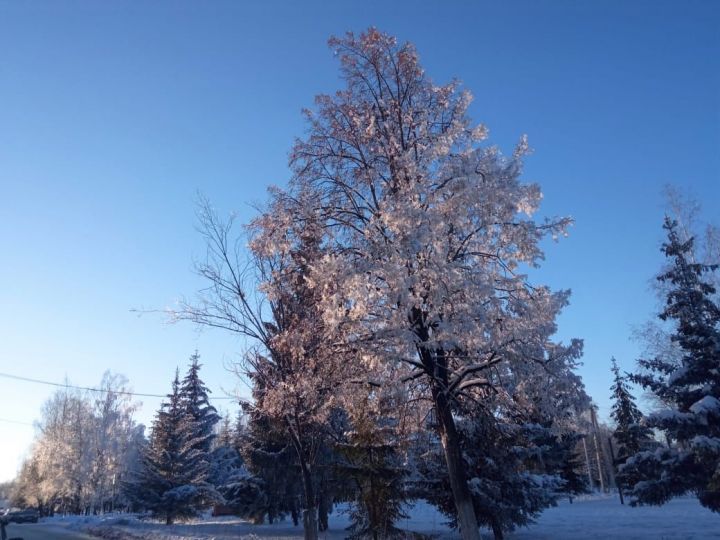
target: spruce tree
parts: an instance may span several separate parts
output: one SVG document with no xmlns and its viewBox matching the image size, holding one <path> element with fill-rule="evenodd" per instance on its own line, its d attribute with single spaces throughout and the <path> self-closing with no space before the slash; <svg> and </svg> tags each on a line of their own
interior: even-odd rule
<svg viewBox="0 0 720 540">
<path fill-rule="evenodd" d="M 588 486 L 587 477 L 583 470 L 584 464 L 582 458 L 576 450 L 579 441 L 583 436 L 578 433 L 568 433 L 560 436 L 558 440 L 558 445 L 562 458 L 559 468 L 558 473 L 563 482 L 562 492 L 566 494 L 570 503 L 572 504 L 574 496 L 589 492 Z"/>
<path fill-rule="evenodd" d="M 614 381 L 611 387 L 613 403 L 610 416 L 615 421 L 615 429 L 613 436 L 618 445 L 615 461 L 616 465 L 624 464 L 629 457 L 647 448 L 652 442 L 651 430 L 642 424 L 643 415 L 637 406 L 628 386 L 627 379 L 620 372 L 616 360 L 612 358 L 612 370 L 614 377 Z"/>
<path fill-rule="evenodd" d="M 641 371 L 632 379 L 655 394 L 668 408 L 650 415 L 648 425 L 663 431 L 672 446 L 651 452 L 641 452 L 628 460 L 622 472 L 634 485 L 632 492 L 636 499 L 634 503 L 663 504 L 673 497 L 689 492 L 695 493 L 702 505 L 720 513 L 720 328 L 720 307 L 712 300 L 716 290 L 705 277 L 717 267 L 694 262 L 693 239 L 681 240 L 675 221 L 666 218 L 664 225 L 668 238 L 661 248 L 671 264 L 658 278 L 668 288 L 666 306 L 658 317 L 675 325 L 671 339 L 679 345 L 682 355 L 679 363 L 660 357 L 638 361 Z"/>
<path fill-rule="evenodd" d="M 402 510 L 406 497 L 404 487 L 408 471 L 403 466 L 396 419 L 391 416 L 388 406 L 381 404 L 372 406 L 369 397 L 360 401 L 352 412 L 342 441 L 335 445 L 338 462 L 335 467 L 335 474 L 344 485 L 343 498 L 352 503 L 349 511 L 350 523 L 350 539 L 373 539 L 404 538 L 406 534 L 395 526 L 398 521 L 407 517 Z"/>
<path fill-rule="evenodd" d="M 148 510 L 156 517 L 162 517 L 168 525 L 179 519 L 196 516 L 197 490 L 191 483 L 192 474 L 190 469 L 192 452 L 186 434 L 183 430 L 184 413 L 181 401 L 179 376 L 177 372 L 172 385 L 172 392 L 167 396 L 168 400 L 162 404 L 156 416 L 149 442 L 143 454 L 141 469 L 133 480 L 125 486 L 126 495 L 135 506 Z"/>
<path fill-rule="evenodd" d="M 179 389 L 180 404 L 182 415 L 181 428 L 184 432 L 189 446 L 187 455 L 189 468 L 192 473 L 192 481 L 195 485 L 208 487 L 207 482 L 209 481 L 211 453 L 216 436 L 215 427 L 220 418 L 215 408 L 209 402 L 209 390 L 199 376 L 200 367 L 199 356 L 197 350 L 190 358 L 190 365 L 187 373 L 183 379 Z"/>
<path fill-rule="evenodd" d="M 299 520 L 300 513 L 299 502 L 302 497 L 302 482 L 296 453 L 288 440 L 285 429 L 281 422 L 264 414 L 256 408 L 246 405 L 245 409 L 247 422 L 239 436 L 240 453 L 248 474 L 234 485 L 231 493 L 225 497 L 239 510 L 240 514 L 250 517 L 256 522 L 262 523 L 265 518 L 271 523 L 289 513 L 293 516 L 293 521 Z"/>
<path fill-rule="evenodd" d="M 134 506 L 148 510 L 157 517 L 162 517 L 168 525 L 179 519 L 186 519 L 198 515 L 201 510 L 223 499 L 210 483 L 210 453 L 214 435 L 214 426 L 218 418 L 216 411 L 208 402 L 208 390 L 197 374 L 200 367 L 197 353 L 191 357 L 191 367 L 181 383 L 177 370 L 172 386 L 172 390 L 156 415 L 149 442 L 144 451 L 140 470 L 125 487 L 126 495 Z"/>
<path fill-rule="evenodd" d="M 242 459 L 235 444 L 235 434 L 228 416 L 224 416 L 216 435 L 210 456 L 209 479 L 210 483 L 222 494 L 224 487 L 233 479 L 237 472 L 243 465 Z"/>
<path fill-rule="evenodd" d="M 519 418 L 514 421 L 502 421 L 490 414 L 479 410 L 458 419 L 458 425 L 463 438 L 463 455 L 471 478 L 472 498 L 478 525 L 490 527 L 496 540 L 502 540 L 507 532 L 511 532 L 520 526 L 528 526 L 545 509 L 556 504 L 558 494 L 562 492 L 564 484 L 559 471 L 554 468 L 554 461 L 561 455 L 557 451 L 557 440 L 550 428 L 550 422 Z M 440 440 L 430 441 L 430 446 L 418 460 L 419 475 L 420 479 L 417 495 L 435 506 L 449 518 L 448 524 L 454 528 L 458 523 L 446 471 L 442 468 L 442 458 Z"/>
</svg>

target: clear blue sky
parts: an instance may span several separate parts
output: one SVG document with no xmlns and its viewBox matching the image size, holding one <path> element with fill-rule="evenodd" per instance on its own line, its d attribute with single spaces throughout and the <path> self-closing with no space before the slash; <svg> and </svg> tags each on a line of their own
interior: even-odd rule
<svg viewBox="0 0 720 540">
<path fill-rule="evenodd" d="M 197 348 L 203 356 L 205 380 L 217 394 L 237 384 L 222 363 L 235 358 L 243 344 L 217 332 L 197 333 L 190 325 L 167 326 L 161 317 L 133 315 L 131 308 L 162 308 L 202 286 L 192 272 L 192 259 L 203 251 L 194 227 L 194 199 L 199 189 L 224 213 L 236 209 L 243 221 L 252 215 L 250 203 L 263 201 L 267 185 L 287 182 L 287 154 L 294 137 L 304 132 L 299 108 L 312 105 L 313 95 L 338 89 L 337 63 L 326 47 L 327 36 L 373 25 L 416 44 L 427 72 L 439 83 L 458 76 L 475 95 L 471 116 L 489 126 L 492 141 L 507 149 L 525 132 L 536 152 L 528 161 L 526 179 L 540 182 L 545 194 L 544 214 L 572 214 L 577 221 L 570 238 L 547 248 L 547 263 L 536 279 L 573 291 L 572 303 L 561 319 L 561 336 L 586 338 L 583 376 L 604 417 L 608 413 L 609 357 L 615 355 L 624 369 L 631 369 L 639 347 L 630 341 L 631 328 L 650 317 L 655 306 L 647 282 L 661 262 L 662 185 L 682 185 L 704 203 L 705 217 L 718 222 L 720 201 L 720 2 L 640 1 L 410 2 L 364 1 L 331 2 L 0 2 L 0 372 L 94 386 L 107 368 L 127 375 L 138 392 L 166 392 L 174 370 Z M 0 379 L 0 418 L 32 424 L 51 388 Z M 32 426 L 0 422 L 0 480 L 11 477 L 33 436 Z M 159 402 L 147 398 L 139 419 L 148 422 Z"/>
</svg>

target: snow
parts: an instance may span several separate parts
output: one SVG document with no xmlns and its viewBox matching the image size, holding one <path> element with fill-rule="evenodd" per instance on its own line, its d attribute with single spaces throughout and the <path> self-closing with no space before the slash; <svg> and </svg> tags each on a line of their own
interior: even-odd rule
<svg viewBox="0 0 720 540">
<path fill-rule="evenodd" d="M 595 496 L 576 499 L 573 505 L 565 501 L 543 513 L 536 524 L 507 535 L 508 540 L 603 540 L 621 538 L 625 540 L 682 540 L 720 539 L 720 516 L 700 506 L 695 498 L 677 498 L 662 507 L 633 507 L 620 505 L 616 496 Z M 302 528 L 293 526 L 290 520 L 272 525 L 253 525 L 236 518 L 227 517 L 198 520 L 191 523 L 168 526 L 155 522 L 140 521 L 135 516 L 115 516 L 106 517 L 87 517 L 53 518 L 45 521 L 56 525 L 101 534 L 106 539 L 179 540 L 259 540 L 272 539 L 293 540 L 302 538 Z M 445 518 L 432 507 L 424 503 L 418 503 L 408 512 L 410 517 L 399 524 L 402 528 L 432 535 L 436 538 L 447 540 L 459 538 L 458 534 L 445 527 Z M 330 516 L 330 530 L 319 534 L 320 540 L 339 540 L 346 537 L 347 517 L 336 511 Z M 483 538 L 493 538 L 489 532 L 484 531 Z"/>
<path fill-rule="evenodd" d="M 690 408 L 691 411 L 696 414 L 720 414 L 720 401 L 714 397 L 709 395 L 704 397 L 692 405 Z"/>
<path fill-rule="evenodd" d="M 608 498 L 579 501 L 572 505 L 565 503 L 556 508 L 547 510 L 538 520 L 537 524 L 507 537 L 516 540 L 569 540 L 573 539 L 594 540 L 620 539 L 627 540 L 692 540 L 720 538 L 720 516 L 704 508 L 693 498 L 674 499 L 662 507 L 631 507 L 627 505 L 620 505 L 616 496 Z"/>
<path fill-rule="evenodd" d="M 699 435 L 691 439 L 691 447 L 696 450 L 701 450 L 715 452 L 720 453 L 720 438 L 714 437 L 710 437 Z"/>
</svg>

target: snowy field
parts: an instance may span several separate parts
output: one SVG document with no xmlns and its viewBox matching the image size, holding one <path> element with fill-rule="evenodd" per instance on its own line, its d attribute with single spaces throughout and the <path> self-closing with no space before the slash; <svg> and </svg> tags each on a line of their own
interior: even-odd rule
<svg viewBox="0 0 720 540">
<path fill-rule="evenodd" d="M 542 514 L 536 524 L 506 536 L 514 540 L 582 540 L 586 539 L 661 540 L 720 539 L 720 516 L 703 508 L 692 498 L 677 499 L 662 507 L 637 507 L 621 506 L 616 498 L 589 498 L 570 505 L 566 501 Z M 102 518 L 54 518 L 45 521 L 72 529 L 102 533 L 102 537 L 111 539 L 182 540 L 228 540 L 261 538 L 266 539 L 302 539 L 302 527 L 294 527 L 290 521 L 272 525 L 253 525 L 234 518 L 212 518 L 188 524 L 167 527 L 161 524 L 143 522 L 124 516 Z M 444 525 L 444 518 L 432 507 L 419 502 L 410 512 L 411 517 L 400 524 L 403 528 L 446 540 L 459 537 Z M 329 531 L 320 534 L 320 539 L 339 540 L 346 536 L 347 518 L 336 511 L 331 517 Z M 485 531 L 483 538 L 493 538 L 489 532 Z"/>
</svg>

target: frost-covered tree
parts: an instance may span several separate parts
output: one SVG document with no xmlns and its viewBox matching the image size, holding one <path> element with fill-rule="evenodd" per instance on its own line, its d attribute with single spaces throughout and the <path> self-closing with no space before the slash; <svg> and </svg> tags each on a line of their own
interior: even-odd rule
<svg viewBox="0 0 720 540">
<path fill-rule="evenodd" d="M 676 327 L 670 338 L 677 343 L 682 353 L 679 363 L 662 357 L 638 360 L 641 373 L 634 375 L 633 380 L 652 392 L 667 407 L 648 416 L 648 425 L 664 432 L 672 446 L 651 452 L 641 452 L 630 458 L 622 469 L 623 475 L 633 487 L 632 492 L 636 503 L 661 504 L 673 497 L 690 491 L 695 493 L 702 504 L 714 511 L 720 510 L 720 309 L 713 298 L 716 291 L 707 278 L 718 267 L 695 262 L 693 255 L 693 238 L 681 239 L 676 221 L 666 217 L 664 225 L 668 238 L 661 248 L 672 265 L 657 278 L 667 286 L 666 306 L 659 316 L 664 321 L 672 321 Z"/>
<path fill-rule="evenodd" d="M 240 451 L 247 469 L 260 483 L 264 496 L 256 500 L 252 506 L 261 518 L 264 514 L 271 523 L 276 519 L 290 513 L 295 523 L 299 517 L 300 503 L 303 493 L 298 456 L 287 435 L 285 426 L 275 418 L 262 414 L 258 408 L 246 406 L 248 410 L 246 427 L 240 438 Z M 244 488 L 241 495 L 249 492 Z"/>
<path fill-rule="evenodd" d="M 228 486 L 236 481 L 240 472 L 244 470 L 244 463 L 239 451 L 238 438 L 229 416 L 225 414 L 216 428 L 216 436 L 213 442 L 213 447 L 209 456 L 208 480 L 223 497 L 222 512 L 226 511 L 231 507 L 228 503 L 230 498 L 226 495 Z"/>
<path fill-rule="evenodd" d="M 626 377 L 621 374 L 615 358 L 611 358 L 614 381 L 611 390 L 613 403 L 610 415 L 615 424 L 613 436 L 618 445 L 615 457 L 616 465 L 624 464 L 629 457 L 647 448 L 652 441 L 652 431 L 642 423 L 643 415 L 635 403 L 635 399 L 630 390 Z"/>
<path fill-rule="evenodd" d="M 209 480 L 216 489 L 222 496 L 224 500 L 221 506 L 216 508 L 224 513 L 232 513 L 260 524 L 268 510 L 268 499 L 263 480 L 253 475 L 248 471 L 241 454 L 242 444 L 241 440 L 244 436 L 244 426 L 239 430 L 233 429 L 229 416 L 224 416 L 216 437 L 210 460 Z"/>
<path fill-rule="evenodd" d="M 172 384 L 172 391 L 157 413 L 153 424 L 149 442 L 144 451 L 142 458 L 142 467 L 135 477 L 128 480 L 124 487 L 128 498 L 136 505 L 144 509 L 148 509 L 156 515 L 164 517 L 167 524 L 171 524 L 179 516 L 194 514 L 190 510 L 184 511 L 184 505 L 175 505 L 170 497 L 164 498 L 165 493 L 185 484 L 181 477 L 184 463 L 182 453 L 183 442 L 180 435 L 180 424 L 182 416 L 179 400 L 179 373 L 177 372 Z"/>
<path fill-rule="evenodd" d="M 17 486 L 17 498 L 33 500 L 43 513 L 51 514 L 55 511 L 70 513 L 97 513 L 111 510 L 119 501 L 119 483 L 136 464 L 138 446 L 142 440 L 142 426 L 136 425 L 133 416 L 138 405 L 132 401 L 130 388 L 125 377 L 106 372 L 98 389 L 82 391 L 70 387 L 57 391 L 43 406 L 38 432 L 29 458 Z"/>
<path fill-rule="evenodd" d="M 559 496 L 584 491 L 573 469 L 573 449 L 578 438 L 578 411 L 586 407 L 589 400 L 578 377 L 537 376 L 532 379 L 514 378 L 512 373 L 505 372 L 481 402 L 464 401 L 455 413 L 458 430 L 461 436 L 463 460 L 468 473 L 477 524 L 491 528 L 496 539 L 502 539 L 504 534 L 532 522 L 544 509 L 555 504 Z M 457 524 L 457 515 L 449 484 L 446 467 L 438 467 L 442 462 L 441 446 L 437 440 L 436 444 L 430 444 L 418 458 L 421 483 L 419 496 L 434 504 L 449 517 L 452 525 Z M 497 397 L 507 393 L 516 394 L 513 400 Z"/>
<path fill-rule="evenodd" d="M 125 474 L 134 467 L 137 459 L 137 448 L 139 443 L 138 430 L 133 417 L 139 405 L 132 401 L 131 391 L 127 378 L 122 375 L 105 372 L 98 391 L 94 396 L 94 404 L 92 439 L 92 471 L 90 475 L 90 487 L 92 494 L 90 503 L 94 512 L 109 510 L 115 506 L 120 492 L 120 484 Z"/>
<path fill-rule="evenodd" d="M 567 433 L 560 436 L 557 442 L 560 455 L 560 463 L 558 469 L 559 476 L 563 482 L 562 488 L 562 492 L 566 494 L 570 503 L 572 504 L 574 496 L 589 492 L 588 480 L 586 472 L 584 469 L 585 463 L 577 449 L 579 441 L 582 439 L 583 435 L 579 433 Z"/>
<path fill-rule="evenodd" d="M 11 494 L 9 498 L 12 505 L 18 507 L 31 507 L 36 508 L 41 516 L 52 516 L 54 512 L 57 495 L 55 492 L 48 492 L 47 487 L 47 479 L 45 478 L 43 468 L 39 462 L 39 460 L 33 448 L 30 457 L 23 462 L 18 475 L 15 480 Z"/>
<path fill-rule="evenodd" d="M 57 509 L 64 512 L 77 514 L 89 510 L 91 496 L 90 483 L 93 457 L 92 434 L 94 421 L 91 401 L 85 393 L 70 389 L 64 389 L 55 393 L 43 406 L 40 433 L 33 452 L 36 459 L 40 475 L 45 480 L 41 486 L 45 498 L 52 500 Z"/>
<path fill-rule="evenodd" d="M 437 87 L 422 70 L 414 48 L 372 28 L 364 34 L 331 39 L 330 44 L 340 59 L 345 88 L 335 94 L 316 97 L 316 111 L 307 111 L 308 135 L 296 142 L 291 154 L 294 190 L 313 193 L 328 232 L 327 253 L 315 267 L 322 300 L 325 325 L 343 334 L 347 351 L 358 351 L 369 372 L 379 363 L 393 362 L 406 378 L 421 381 L 437 415 L 436 427 L 442 445 L 462 536 L 467 540 L 479 537 L 453 409 L 458 399 L 488 385 L 487 373 L 496 368 L 513 366 L 531 376 L 533 372 L 564 365 L 576 359 L 582 345 L 575 340 L 569 347 L 552 341 L 556 316 L 567 303 L 569 292 L 553 292 L 542 286 L 530 286 L 523 269 L 538 265 L 544 256 L 538 244 L 543 237 L 564 235 L 571 219 L 565 218 L 537 222 L 532 219 L 542 197 L 539 186 L 520 182 L 523 156 L 530 150 L 524 137 L 511 156 L 505 158 L 497 148 L 480 146 L 488 131 L 482 125 L 472 126 L 466 113 L 471 97 L 455 82 Z"/>
<path fill-rule="evenodd" d="M 234 426 L 229 414 L 225 413 L 216 426 L 215 438 L 213 442 L 213 448 L 224 447 L 230 447 L 234 446 L 237 438 L 236 430 L 236 426 Z"/>
</svg>

